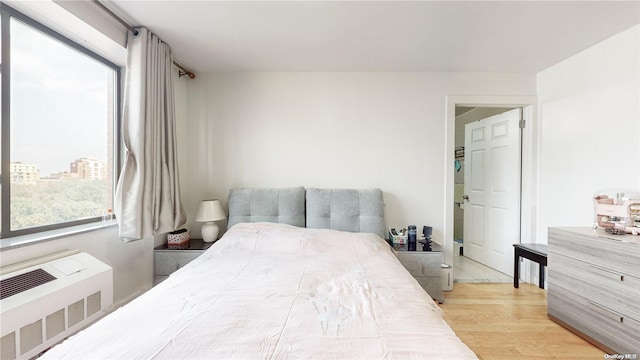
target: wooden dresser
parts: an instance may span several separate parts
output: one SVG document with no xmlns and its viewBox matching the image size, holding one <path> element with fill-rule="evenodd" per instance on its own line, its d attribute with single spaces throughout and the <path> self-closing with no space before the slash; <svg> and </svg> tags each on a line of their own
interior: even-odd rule
<svg viewBox="0 0 640 360">
<path fill-rule="evenodd" d="M 549 228 L 548 237 L 548 314 L 551 319 L 585 338 L 610 354 L 637 354 L 640 350 L 640 236 L 628 235 L 610 235 L 603 231 L 585 227 L 574 228 Z"/>
</svg>

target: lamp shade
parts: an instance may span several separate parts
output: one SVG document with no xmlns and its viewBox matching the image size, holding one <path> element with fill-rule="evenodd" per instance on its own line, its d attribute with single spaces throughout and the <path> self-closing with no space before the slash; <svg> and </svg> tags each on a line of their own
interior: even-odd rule
<svg viewBox="0 0 640 360">
<path fill-rule="evenodd" d="M 195 222 L 210 222 L 222 220 L 226 218 L 226 214 L 222 207 L 221 202 L 217 199 L 210 200 L 203 200 L 200 204 L 196 215 Z"/>
</svg>

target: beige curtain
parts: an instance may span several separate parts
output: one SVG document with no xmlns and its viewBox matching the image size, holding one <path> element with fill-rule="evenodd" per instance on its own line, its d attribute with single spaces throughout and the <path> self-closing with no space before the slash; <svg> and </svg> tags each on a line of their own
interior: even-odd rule
<svg viewBox="0 0 640 360">
<path fill-rule="evenodd" d="M 140 27 L 138 35 L 129 34 L 127 47 L 128 55 L 125 84 L 123 118 L 124 162 L 116 190 L 114 210 L 119 223 L 119 234 L 124 242 L 131 241 L 174 230 L 186 222 L 186 215 L 182 206 L 179 187 L 175 125 L 172 55 L 169 46 L 161 41 L 157 36 L 146 29 Z"/>
</svg>

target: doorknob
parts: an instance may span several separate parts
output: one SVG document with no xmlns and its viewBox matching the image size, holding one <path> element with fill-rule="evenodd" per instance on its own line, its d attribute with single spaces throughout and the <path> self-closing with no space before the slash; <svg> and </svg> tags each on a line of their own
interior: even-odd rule
<svg viewBox="0 0 640 360">
<path fill-rule="evenodd" d="M 462 199 L 468 201 L 469 201 L 469 196 L 465 194 L 466 195 L 463 195 Z"/>
</svg>

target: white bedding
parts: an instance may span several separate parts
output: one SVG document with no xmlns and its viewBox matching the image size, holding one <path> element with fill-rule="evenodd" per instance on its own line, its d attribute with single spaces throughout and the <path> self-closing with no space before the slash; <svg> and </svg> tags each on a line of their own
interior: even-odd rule
<svg viewBox="0 0 640 360">
<path fill-rule="evenodd" d="M 351 359 L 476 359 L 475 355 L 461 341 L 444 321 L 439 308 L 400 264 L 384 240 L 375 235 L 300 228 L 278 223 L 237 224 L 205 253 L 132 302 L 44 354 L 43 359 Z"/>
</svg>

